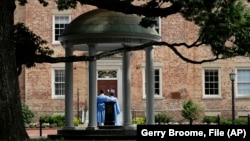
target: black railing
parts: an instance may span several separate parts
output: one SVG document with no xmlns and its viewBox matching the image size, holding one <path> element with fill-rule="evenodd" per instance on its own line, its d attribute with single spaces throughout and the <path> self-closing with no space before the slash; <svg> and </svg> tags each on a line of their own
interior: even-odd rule
<svg viewBox="0 0 250 141">
<path fill-rule="evenodd" d="M 39 119 L 39 129 L 40 137 L 42 137 L 42 127 L 43 121 L 41 117 Z"/>
</svg>

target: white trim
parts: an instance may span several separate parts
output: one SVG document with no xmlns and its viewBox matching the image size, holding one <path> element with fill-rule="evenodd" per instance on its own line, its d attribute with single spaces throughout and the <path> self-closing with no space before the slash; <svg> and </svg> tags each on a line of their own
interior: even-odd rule
<svg viewBox="0 0 250 141">
<path fill-rule="evenodd" d="M 218 116 L 219 115 L 220 117 L 221 113 L 222 112 L 205 112 L 205 114 L 204 112 L 205 116 Z"/>
<path fill-rule="evenodd" d="M 237 118 L 242 117 L 248 117 L 249 114 L 250 116 L 250 112 L 237 112 L 236 118 L 237 116 Z"/>
<path fill-rule="evenodd" d="M 73 12 L 72 11 L 71 9 L 61 11 L 61 10 L 56 9 L 52 9 L 52 13 L 55 15 L 69 15 Z"/>
</svg>

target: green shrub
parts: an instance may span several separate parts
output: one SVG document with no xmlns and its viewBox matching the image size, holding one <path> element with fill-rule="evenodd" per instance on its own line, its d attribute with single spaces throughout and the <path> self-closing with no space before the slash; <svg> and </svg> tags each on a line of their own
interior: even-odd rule
<svg viewBox="0 0 250 141">
<path fill-rule="evenodd" d="M 221 118 L 220 120 L 220 124 L 223 125 L 228 125 L 232 124 L 232 120 L 228 118 Z"/>
<path fill-rule="evenodd" d="M 50 123 L 50 116 L 46 116 L 48 115 L 44 116 L 42 116 L 41 115 L 40 120 L 45 123 Z"/>
<path fill-rule="evenodd" d="M 173 119 L 171 117 L 166 114 L 159 114 L 155 115 L 155 123 L 159 123 L 157 122 L 164 123 L 168 123 Z"/>
<path fill-rule="evenodd" d="M 203 122 L 208 123 L 218 123 L 218 117 L 216 116 L 205 116 L 203 120 Z M 246 118 L 236 118 L 235 120 L 235 124 L 238 125 L 247 125 L 248 123 L 248 119 Z M 231 125 L 232 123 L 232 119 L 230 118 L 220 118 L 220 124 L 223 125 Z"/>
<path fill-rule="evenodd" d="M 79 125 L 81 120 L 75 117 L 74 118 L 73 120 L 74 126 L 78 126 Z"/>
<path fill-rule="evenodd" d="M 218 116 L 206 116 L 203 118 L 203 122 L 206 123 L 218 123 Z"/>
<path fill-rule="evenodd" d="M 203 111 L 203 107 L 197 103 L 194 102 L 190 99 L 184 102 L 182 108 L 183 106 L 183 110 L 180 112 L 182 112 L 182 116 L 186 119 L 187 119 L 191 122 L 189 123 L 192 124 L 194 120 L 198 120 L 200 117 L 201 112 Z"/>
<path fill-rule="evenodd" d="M 62 127 L 64 125 L 65 121 L 65 116 L 63 115 L 52 115 L 54 116 L 44 115 L 46 116 L 42 116 L 41 119 L 43 123 L 55 124 L 59 127 Z M 74 126 L 78 126 L 79 125 L 81 120 L 75 117 L 74 118 L 73 120 Z"/>
<path fill-rule="evenodd" d="M 136 117 L 132 119 L 132 123 L 135 124 L 140 125 L 144 125 L 146 122 L 146 118 L 144 117 Z"/>
<path fill-rule="evenodd" d="M 60 127 L 64 125 L 65 120 L 65 116 L 61 115 L 56 115 L 52 116 L 52 120 L 54 124 L 55 123 Z"/>
<path fill-rule="evenodd" d="M 238 118 L 235 120 L 235 124 L 238 125 L 247 125 L 248 123 L 248 119 L 246 118 Z"/>
<path fill-rule="evenodd" d="M 42 116 L 41 119 L 43 123 L 56 124 L 57 124 L 58 128 L 59 127 L 63 126 L 65 121 L 65 117 L 62 115 L 52 115 L 54 116 L 44 115 L 46 116 Z"/>
<path fill-rule="evenodd" d="M 27 124 L 31 123 L 32 119 L 32 117 L 33 119 L 35 115 L 34 115 L 33 111 L 30 110 L 28 106 L 29 105 L 27 105 L 24 103 L 22 103 L 21 107 L 22 105 L 22 112 L 25 125 L 26 124 Z"/>
</svg>

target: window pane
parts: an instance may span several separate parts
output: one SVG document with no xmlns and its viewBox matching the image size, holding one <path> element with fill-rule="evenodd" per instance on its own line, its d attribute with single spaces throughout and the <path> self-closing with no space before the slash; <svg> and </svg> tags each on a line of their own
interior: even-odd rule
<svg viewBox="0 0 250 141">
<path fill-rule="evenodd" d="M 158 76 L 159 76 L 159 70 L 155 70 L 155 75 Z"/>
<path fill-rule="evenodd" d="M 59 28 L 60 25 L 59 24 L 55 24 L 55 28 Z"/>
<path fill-rule="evenodd" d="M 159 95 L 160 94 L 160 90 L 159 89 L 155 89 L 155 95 Z"/>
<path fill-rule="evenodd" d="M 250 69 L 238 69 L 237 72 L 237 85 L 238 87 L 237 86 L 238 95 L 250 95 Z"/>
<path fill-rule="evenodd" d="M 54 38 L 56 40 L 58 40 L 58 38 L 61 34 L 65 28 L 69 23 L 70 21 L 70 17 L 68 16 L 64 16 L 60 15 L 62 16 L 55 16 L 55 19 L 54 32 L 55 33 Z"/>
<path fill-rule="evenodd" d="M 160 81 L 160 70 L 159 69 L 155 69 L 154 72 L 154 81 L 155 91 L 154 89 L 155 95 L 160 95 L 160 84 L 161 86 Z"/>
<path fill-rule="evenodd" d="M 59 36 L 57 36 L 59 35 L 55 36 L 55 40 L 58 40 Z"/>
<path fill-rule="evenodd" d="M 159 81 L 159 76 L 155 76 L 155 81 L 159 82 L 157 81 Z"/>
<path fill-rule="evenodd" d="M 159 83 L 155 83 L 155 89 L 158 88 L 159 88 Z"/>
<path fill-rule="evenodd" d="M 208 70 L 204 70 L 204 81 L 205 79 L 204 83 L 205 91 L 204 89 L 205 95 L 218 95 L 219 93 L 219 73 L 217 69 L 206 69 Z"/>
<path fill-rule="evenodd" d="M 56 36 L 57 35 L 61 34 L 60 33 L 60 32 L 57 28 L 55 31 Z"/>
<path fill-rule="evenodd" d="M 55 77 L 54 79 L 55 95 L 65 95 L 65 70 L 54 70 Z"/>
</svg>

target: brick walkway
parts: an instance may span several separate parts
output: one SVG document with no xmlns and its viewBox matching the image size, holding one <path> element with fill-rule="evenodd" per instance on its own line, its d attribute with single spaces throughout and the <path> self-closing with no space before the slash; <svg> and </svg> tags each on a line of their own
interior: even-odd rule
<svg viewBox="0 0 250 141">
<path fill-rule="evenodd" d="M 43 136 L 40 136 L 40 129 L 38 128 L 36 129 L 26 129 L 27 132 L 30 138 L 47 138 L 47 135 L 50 134 L 57 134 L 57 129 L 45 129 L 43 128 L 41 133 L 43 133 L 41 135 Z"/>
</svg>

